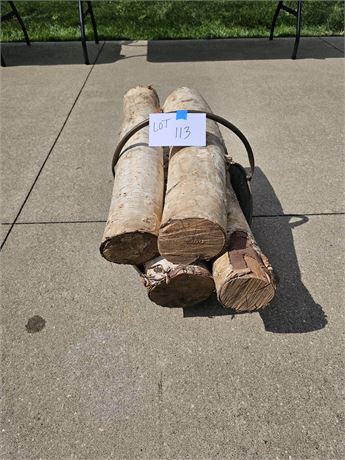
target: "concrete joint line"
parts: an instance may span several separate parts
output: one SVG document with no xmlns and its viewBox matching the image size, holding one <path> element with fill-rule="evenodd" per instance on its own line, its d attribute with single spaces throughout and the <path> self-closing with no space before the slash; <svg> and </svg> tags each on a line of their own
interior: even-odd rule
<svg viewBox="0 0 345 460">
<path fill-rule="evenodd" d="M 10 234 L 20 215 L 40 176 L 43 170 L 45 165 L 54 149 L 64 129 L 73 110 L 76 105 L 83 90 L 92 72 L 105 45 L 105 40 L 101 46 L 93 63 L 75 99 L 58 133 L 41 166 L 18 212 L 13 222 L 10 224 L 11 226 L 4 239 L 0 247 L 0 251 L 2 250 Z"/>
</svg>

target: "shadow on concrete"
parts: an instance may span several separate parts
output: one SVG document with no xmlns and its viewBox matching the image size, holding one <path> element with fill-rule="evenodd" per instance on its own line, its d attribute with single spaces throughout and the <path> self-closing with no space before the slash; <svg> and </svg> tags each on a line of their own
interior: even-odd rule
<svg viewBox="0 0 345 460">
<path fill-rule="evenodd" d="M 192 40 L 165 40 L 149 41 L 141 45 L 132 41 L 112 41 L 102 42 L 98 45 L 91 41 L 87 43 L 90 63 L 93 64 L 98 56 L 96 64 L 108 64 L 121 60 L 147 56 L 148 62 L 186 62 L 234 60 L 290 59 L 294 41 L 292 38 L 279 38 L 272 41 L 265 39 L 232 39 Z M 7 67 L 43 65 L 41 66 L 84 64 L 81 41 L 70 41 L 68 42 L 33 42 L 29 48 L 25 43 L 2 43 L 2 51 Z M 333 42 L 327 42 L 326 39 L 305 37 L 301 41 L 298 54 L 298 59 L 322 59 L 342 57 L 344 53 L 340 50 L 341 44 L 337 37 L 332 37 Z M 122 45 L 131 46 L 146 48 L 144 52 L 137 55 L 127 56 L 121 54 Z"/>
<path fill-rule="evenodd" d="M 327 318 L 321 306 L 316 303 L 302 281 L 293 238 L 293 232 L 294 228 L 308 223 L 308 217 L 303 215 L 290 215 L 284 216 L 280 202 L 268 180 L 260 168 L 256 168 L 252 184 L 255 210 L 255 203 L 256 191 L 260 190 L 261 199 L 266 199 L 275 204 L 275 209 L 280 209 L 279 215 L 275 217 L 254 217 L 252 227 L 257 241 L 264 252 L 269 258 L 280 279 L 276 296 L 268 307 L 259 313 L 263 321 L 266 331 L 280 333 L 306 333 L 324 328 L 327 323 Z M 225 315 L 231 315 L 235 318 L 238 314 L 235 310 L 225 309 L 217 302 L 216 298 L 212 297 L 201 304 L 183 310 L 184 317 L 193 317 L 200 316 L 209 317 Z"/>
<path fill-rule="evenodd" d="M 32 42 L 31 46 L 28 46 L 24 43 L 8 43 L 2 44 L 2 50 L 6 63 L 6 67 L 21 66 L 37 66 L 70 65 L 84 65 L 84 60 L 81 42 Z M 121 54 L 121 42 L 112 42 L 104 44 L 103 42 L 97 45 L 92 42 L 88 42 L 88 51 L 90 63 L 94 64 L 98 55 L 97 64 L 105 64 L 112 63 L 124 58 Z"/>
<path fill-rule="evenodd" d="M 190 40 L 168 41 L 170 40 L 152 41 L 148 42 L 147 60 L 150 62 L 185 62 L 208 61 L 237 60 L 261 60 L 290 59 L 294 42 L 294 38 L 278 38 L 271 41 L 264 39 L 234 39 Z M 343 56 L 342 50 L 336 48 L 331 44 L 319 38 L 310 38 L 306 37 L 301 39 L 297 59 L 317 59 L 338 58 Z"/>
<path fill-rule="evenodd" d="M 183 40 L 164 40 L 150 41 L 141 45 L 130 40 L 124 41 L 112 41 L 102 42 L 98 45 L 91 41 L 87 43 L 90 63 L 93 64 L 98 56 L 96 64 L 108 64 L 121 60 L 147 56 L 148 62 L 192 62 L 232 60 L 290 59 L 294 41 L 294 38 L 278 38 L 271 41 L 267 39 L 248 39 L 241 39 Z M 29 48 L 25 43 L 1 43 L 2 51 L 7 67 L 43 65 L 41 66 L 84 64 L 81 41 L 70 41 L 68 42 L 33 42 Z M 341 37 L 329 37 L 325 39 L 302 37 L 298 53 L 298 59 L 317 59 L 338 58 L 343 56 Z M 121 54 L 122 45 L 131 46 L 146 48 L 144 52 L 137 55 L 127 56 Z"/>
</svg>

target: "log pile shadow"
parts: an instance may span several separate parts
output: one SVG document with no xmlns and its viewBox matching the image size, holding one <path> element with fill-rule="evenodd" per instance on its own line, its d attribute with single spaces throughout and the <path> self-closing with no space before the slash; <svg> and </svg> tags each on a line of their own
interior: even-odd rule
<svg viewBox="0 0 345 460">
<path fill-rule="evenodd" d="M 266 331 L 277 333 L 303 333 L 315 331 L 324 328 L 327 324 L 327 318 L 321 306 L 315 302 L 311 294 L 303 283 L 293 238 L 293 230 L 302 225 L 308 224 L 309 218 L 304 215 L 284 215 L 282 207 L 269 181 L 260 168 L 256 168 L 255 177 L 252 185 L 255 208 L 256 189 L 260 191 L 260 198 L 272 203 L 275 210 L 275 215 L 267 217 L 263 216 L 254 217 L 252 226 L 257 242 L 268 257 L 279 276 L 280 280 L 276 295 L 271 304 L 259 313 L 262 320 Z M 198 316 L 211 317 L 225 315 L 230 315 L 235 318 L 238 313 L 233 310 L 224 309 L 217 301 L 214 296 L 201 304 L 184 310 L 184 317 L 194 317 Z"/>
</svg>

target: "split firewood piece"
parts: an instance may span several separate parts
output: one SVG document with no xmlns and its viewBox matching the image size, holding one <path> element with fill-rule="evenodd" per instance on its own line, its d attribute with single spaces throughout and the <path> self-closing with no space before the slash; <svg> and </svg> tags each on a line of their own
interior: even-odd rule
<svg viewBox="0 0 345 460">
<path fill-rule="evenodd" d="M 215 290 L 214 283 L 211 273 L 206 264 L 202 262 L 188 265 L 173 264 L 160 256 L 144 264 L 144 273 L 141 274 L 145 286 L 146 286 L 150 300 L 159 305 L 166 307 L 186 307 L 194 305 L 207 299 Z"/>
<path fill-rule="evenodd" d="M 232 308 L 238 311 L 245 312 L 250 312 L 263 308 L 268 305 L 274 296 L 276 288 L 276 279 L 272 268 L 269 261 L 258 246 L 249 226 L 243 214 L 235 194 L 230 183 L 230 177 L 228 173 L 227 199 L 228 205 L 228 221 L 227 228 L 228 250 L 213 262 L 213 274 L 218 300 L 225 308 Z"/>
<path fill-rule="evenodd" d="M 163 148 L 153 148 L 148 146 L 148 128 L 144 128 L 136 133 L 127 143 L 123 149 L 115 169 L 115 177 L 113 191 L 109 213 L 100 250 L 104 258 L 114 263 L 139 265 L 153 258 L 158 254 L 157 241 L 163 205 L 164 186 L 163 153 Z M 132 128 L 140 122 L 148 118 L 150 113 L 160 112 L 159 96 L 151 86 L 138 86 L 131 89 L 125 94 L 123 107 L 124 117 L 121 133 L 121 138 Z"/>
<path fill-rule="evenodd" d="M 222 137 L 217 124 L 211 120 L 207 120 L 206 147 L 176 147 L 171 150 L 169 163 L 167 187 L 164 207 L 158 242 L 160 254 L 173 263 L 189 264 L 199 260 L 209 260 L 221 253 L 225 249 L 226 241 L 226 192 L 225 149 Z M 165 102 L 163 109 L 167 112 L 184 109 L 189 110 L 211 111 L 210 107 L 198 92 L 193 89 L 182 87 L 170 94 Z"/>
</svg>

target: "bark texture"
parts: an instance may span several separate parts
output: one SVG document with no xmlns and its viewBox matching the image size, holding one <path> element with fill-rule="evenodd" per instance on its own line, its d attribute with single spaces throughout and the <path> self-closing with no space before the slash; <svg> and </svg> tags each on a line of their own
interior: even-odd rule
<svg viewBox="0 0 345 460">
<path fill-rule="evenodd" d="M 108 260 L 115 263 L 139 265 L 153 258 L 158 254 L 157 239 L 162 215 L 164 187 L 163 154 L 163 148 L 153 148 L 148 146 L 148 128 L 144 128 L 135 134 L 124 147 L 115 169 L 115 177 L 109 213 L 100 249 L 102 256 Z M 160 112 L 160 106 L 157 94 L 150 86 L 138 86 L 131 89 L 125 94 L 123 106 L 124 118 L 121 131 L 121 138 L 134 126 L 148 117 L 150 113 Z"/>
<path fill-rule="evenodd" d="M 235 194 L 230 183 L 230 177 L 228 174 L 227 187 L 228 219 L 227 228 L 228 250 L 214 261 L 213 266 L 213 274 L 218 300 L 225 308 L 232 308 L 238 311 L 245 312 L 250 312 L 266 307 L 274 296 L 276 288 L 276 279 L 269 261 L 259 248 L 241 209 Z"/>
<path fill-rule="evenodd" d="M 144 265 L 144 273 L 142 276 L 144 283 L 147 289 L 150 300 L 159 305 L 166 307 L 186 307 L 194 305 L 207 299 L 214 291 L 214 282 L 210 271 L 203 262 L 190 265 L 183 265 L 173 264 L 160 256 Z"/>
<path fill-rule="evenodd" d="M 208 260 L 216 256 L 224 250 L 226 242 L 226 178 L 224 154 L 225 150 L 223 140 L 217 124 L 211 120 L 207 120 L 207 126 L 206 147 L 176 147 L 171 150 L 168 172 L 167 188 L 163 213 L 158 242 L 160 254 L 173 263 L 189 264 L 199 260 Z M 173 111 L 181 109 L 207 111 L 211 111 L 207 103 L 197 91 L 182 86 L 168 96 L 163 108 L 165 112 Z"/>
</svg>

